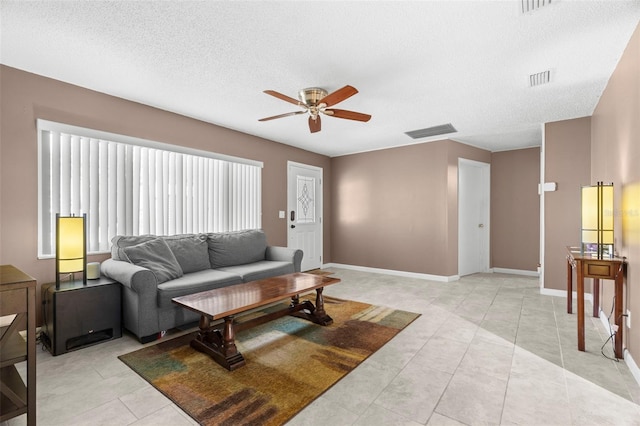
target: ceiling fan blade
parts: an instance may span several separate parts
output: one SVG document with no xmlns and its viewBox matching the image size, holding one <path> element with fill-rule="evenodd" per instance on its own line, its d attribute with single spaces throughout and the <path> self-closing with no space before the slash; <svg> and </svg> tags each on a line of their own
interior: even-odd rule
<svg viewBox="0 0 640 426">
<path fill-rule="evenodd" d="M 319 101 L 318 100 L 318 105 L 323 103 L 327 106 L 331 106 L 336 104 L 358 93 L 357 89 L 351 86 L 347 85 L 342 88 L 335 91 L 329 94 L 323 98 Z"/>
<path fill-rule="evenodd" d="M 286 113 L 274 116 L 272 116 L 260 119 L 257 121 L 267 121 L 280 118 L 296 115 L 303 114 L 307 112 L 305 111 L 298 111 L 294 112 Z"/>
<path fill-rule="evenodd" d="M 315 116 L 315 120 L 313 116 L 309 116 L 309 120 L 308 120 L 310 132 L 312 133 L 319 132 L 321 129 L 321 120 L 319 115 Z"/>
<path fill-rule="evenodd" d="M 273 90 L 265 90 L 264 93 L 265 93 L 280 99 L 293 104 L 296 105 L 304 106 L 304 104 L 297 100 L 286 95 L 285 95 Z"/>
<path fill-rule="evenodd" d="M 357 112 L 353 111 L 338 109 L 325 109 L 323 112 L 328 115 L 338 118 L 347 119 L 365 122 L 369 121 L 371 119 L 371 115 Z"/>
</svg>

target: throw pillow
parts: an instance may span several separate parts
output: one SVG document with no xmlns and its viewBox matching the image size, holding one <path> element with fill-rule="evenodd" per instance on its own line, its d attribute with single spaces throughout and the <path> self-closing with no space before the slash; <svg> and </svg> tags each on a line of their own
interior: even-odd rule
<svg viewBox="0 0 640 426">
<path fill-rule="evenodd" d="M 156 277 L 158 284 L 183 276 L 183 272 L 174 255 L 165 241 L 158 238 L 133 246 L 121 248 L 126 260 L 133 264 L 144 267 L 152 271 Z"/>
<path fill-rule="evenodd" d="M 176 258 L 184 274 L 210 269 L 210 265 L 208 251 L 207 236 L 204 234 L 197 235 L 191 234 L 178 235 L 162 237 L 169 247 Z"/>
<path fill-rule="evenodd" d="M 246 230 L 242 231 L 221 233 L 214 233 L 208 234 L 209 257 L 212 268 L 217 268 L 251 263 L 265 259 L 266 247 L 267 247 L 266 236 L 262 230 Z"/>
<path fill-rule="evenodd" d="M 132 236 L 118 235 L 114 236 L 111 241 L 112 243 L 111 251 L 111 255 L 113 260 L 126 260 L 123 255 L 122 250 L 123 248 L 140 244 L 157 238 L 157 237 L 153 235 L 148 234 L 146 235 Z"/>
</svg>

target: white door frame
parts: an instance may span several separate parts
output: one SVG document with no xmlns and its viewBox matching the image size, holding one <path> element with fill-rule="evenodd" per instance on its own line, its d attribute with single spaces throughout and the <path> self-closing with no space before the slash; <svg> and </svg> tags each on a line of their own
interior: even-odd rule
<svg viewBox="0 0 640 426">
<path fill-rule="evenodd" d="M 459 171 L 461 167 L 469 166 L 480 167 L 482 171 L 482 190 L 484 199 L 483 208 L 481 212 L 482 218 L 482 225 L 484 229 L 485 240 L 480 242 L 484 248 L 484 252 L 479 260 L 480 266 L 482 270 L 477 272 L 484 272 L 490 270 L 490 164 L 473 160 L 463 158 L 459 158 L 458 161 L 458 273 L 460 276 L 460 258 L 462 227 L 460 217 L 461 217 L 460 202 L 460 184 Z"/>
<path fill-rule="evenodd" d="M 324 231 L 323 210 L 323 168 L 321 167 L 291 161 L 287 161 L 287 212 L 286 216 L 287 224 L 287 245 L 291 248 L 292 234 L 291 212 L 296 209 L 296 205 L 291 205 L 291 197 L 289 192 L 290 184 L 290 180 L 292 179 L 291 170 L 291 166 L 306 169 L 320 174 L 319 190 L 316 195 L 316 206 L 318 210 L 318 214 L 320 225 L 320 231 L 316 240 L 320 246 L 317 248 L 320 255 L 319 267 L 322 267 L 323 263 L 323 235 Z"/>
</svg>

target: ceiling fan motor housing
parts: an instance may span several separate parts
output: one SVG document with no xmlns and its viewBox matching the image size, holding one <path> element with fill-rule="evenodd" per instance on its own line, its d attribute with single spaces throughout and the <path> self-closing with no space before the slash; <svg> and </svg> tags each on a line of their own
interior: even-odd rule
<svg viewBox="0 0 640 426">
<path fill-rule="evenodd" d="M 325 89 L 319 88 L 306 88 L 299 91 L 298 97 L 301 102 L 309 107 L 317 106 L 319 101 L 328 95 L 328 93 Z"/>
</svg>

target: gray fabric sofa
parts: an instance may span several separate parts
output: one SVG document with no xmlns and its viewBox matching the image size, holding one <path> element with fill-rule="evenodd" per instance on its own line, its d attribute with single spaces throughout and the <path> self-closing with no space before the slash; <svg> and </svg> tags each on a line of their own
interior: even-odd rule
<svg viewBox="0 0 640 426">
<path fill-rule="evenodd" d="M 112 239 L 112 257 L 101 264 L 102 274 L 122 283 L 123 322 L 125 328 L 137 336 L 141 342 L 146 343 L 157 338 L 166 330 L 195 322 L 200 318 L 197 314 L 172 303 L 172 298 L 208 290 L 300 271 L 303 254 L 301 250 L 267 245 L 265 233 L 259 229 L 235 232 L 200 234 L 185 234 L 161 237 L 152 235 L 132 236 L 117 236 Z"/>
</svg>

